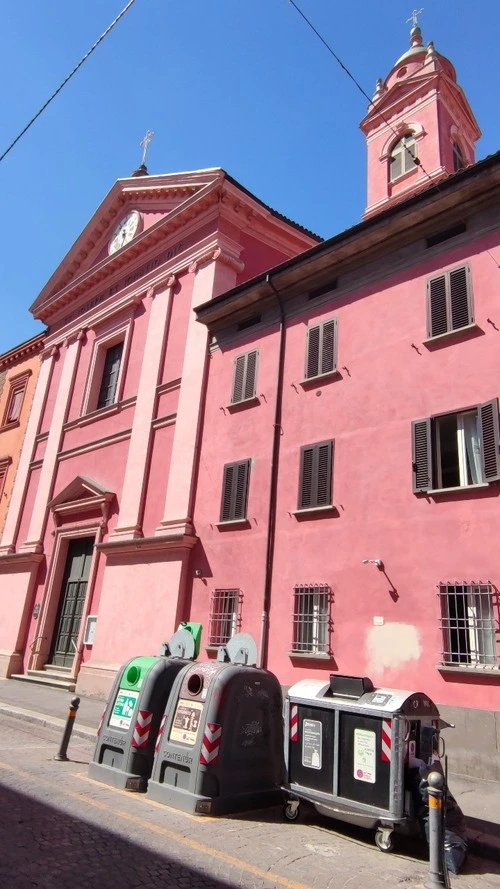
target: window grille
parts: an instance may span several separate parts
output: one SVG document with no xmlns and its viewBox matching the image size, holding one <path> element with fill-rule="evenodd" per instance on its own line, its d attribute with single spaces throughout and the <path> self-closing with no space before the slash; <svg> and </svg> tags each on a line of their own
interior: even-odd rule
<svg viewBox="0 0 500 889">
<path fill-rule="evenodd" d="M 296 585 L 294 589 L 293 628 L 291 651 L 297 654 L 329 654 L 329 648 L 331 591 L 328 585 L 314 584 L 310 585 Z"/>
<path fill-rule="evenodd" d="M 107 349 L 106 354 L 97 405 L 98 409 L 113 404 L 115 401 L 119 374 L 123 350 L 123 341 L 114 345 Z"/>
<path fill-rule="evenodd" d="M 497 636 L 499 630 L 497 594 L 490 583 L 456 583 L 439 584 L 438 590 L 441 603 L 441 614 L 440 623 L 443 640 L 442 664 L 478 667 L 498 667 L 499 661 L 498 655 Z"/>
<path fill-rule="evenodd" d="M 231 402 L 233 404 L 255 397 L 256 391 L 257 360 L 258 356 L 258 351 L 254 350 L 247 353 L 240 355 L 235 358 Z"/>
<path fill-rule="evenodd" d="M 212 593 L 209 620 L 208 645 L 213 646 L 223 645 L 240 630 L 241 624 L 242 591 L 238 589 L 215 589 Z"/>
</svg>

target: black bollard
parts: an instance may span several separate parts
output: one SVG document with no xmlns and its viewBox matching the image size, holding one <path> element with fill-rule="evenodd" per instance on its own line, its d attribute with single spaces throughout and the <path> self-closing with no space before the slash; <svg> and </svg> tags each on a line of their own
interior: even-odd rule
<svg viewBox="0 0 500 889">
<path fill-rule="evenodd" d="M 64 732 L 58 752 L 54 757 L 54 760 L 59 761 L 68 761 L 67 751 L 76 715 L 80 702 L 80 697 L 73 697 L 71 700 Z"/>
</svg>

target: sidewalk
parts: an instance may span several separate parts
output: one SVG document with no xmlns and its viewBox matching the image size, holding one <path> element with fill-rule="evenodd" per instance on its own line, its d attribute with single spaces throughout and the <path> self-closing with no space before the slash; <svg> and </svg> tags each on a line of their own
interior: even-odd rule
<svg viewBox="0 0 500 889">
<path fill-rule="evenodd" d="M 489 782 L 458 775 L 449 774 L 449 787 L 466 816 L 471 851 L 479 856 L 500 862 L 500 783 Z M 43 725 L 64 728 L 69 705 L 74 694 L 56 688 L 46 687 L 15 680 L 0 680 L 0 713 Z M 74 735 L 92 741 L 96 739 L 96 733 L 105 705 L 103 701 L 88 697 L 81 697 L 73 731 Z"/>
</svg>

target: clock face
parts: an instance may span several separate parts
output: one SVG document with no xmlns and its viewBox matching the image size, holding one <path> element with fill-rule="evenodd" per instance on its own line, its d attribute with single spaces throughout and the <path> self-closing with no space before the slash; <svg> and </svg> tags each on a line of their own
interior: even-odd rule
<svg viewBox="0 0 500 889">
<path fill-rule="evenodd" d="M 111 255 L 131 241 L 138 231 L 141 218 L 139 211 L 135 210 L 131 210 L 127 214 L 119 223 L 112 235 L 108 247 L 108 251 Z"/>
</svg>

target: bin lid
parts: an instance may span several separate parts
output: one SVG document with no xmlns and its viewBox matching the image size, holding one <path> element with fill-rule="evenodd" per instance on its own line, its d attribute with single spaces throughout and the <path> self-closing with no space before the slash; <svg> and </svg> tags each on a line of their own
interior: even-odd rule
<svg viewBox="0 0 500 889">
<path fill-rule="evenodd" d="M 342 696 L 335 696 L 331 694 L 330 683 L 319 679 L 303 679 L 291 686 L 287 694 L 291 701 L 310 703 L 321 707 L 385 715 L 402 714 L 408 717 L 419 718 L 425 717 L 435 718 L 439 717 L 439 712 L 436 706 L 428 696 L 421 692 L 406 690 L 386 688 L 378 688 L 366 693 L 357 699 L 349 699 Z"/>
</svg>

